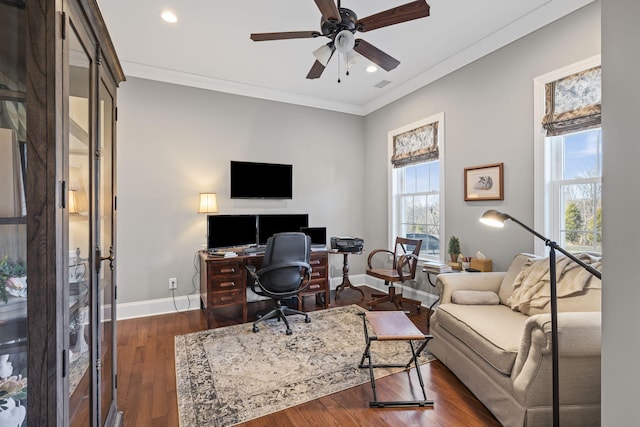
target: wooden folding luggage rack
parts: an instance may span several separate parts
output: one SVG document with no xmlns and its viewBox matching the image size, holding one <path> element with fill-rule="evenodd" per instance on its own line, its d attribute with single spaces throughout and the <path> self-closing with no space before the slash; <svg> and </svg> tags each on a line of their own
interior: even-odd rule
<svg viewBox="0 0 640 427">
<path fill-rule="evenodd" d="M 411 321 L 404 312 L 396 311 L 377 311 L 358 314 L 362 316 L 366 346 L 359 367 L 369 369 L 371 385 L 374 399 L 369 403 L 369 407 L 411 407 L 415 406 L 424 407 L 432 407 L 435 403 L 427 398 L 425 388 L 418 361 L 419 356 L 432 336 L 423 334 Z M 404 368 L 409 374 L 413 362 L 422 392 L 423 400 L 389 401 L 379 401 L 377 397 L 374 373 L 373 368 Z M 407 364 L 373 364 L 371 354 L 371 345 L 372 341 L 407 341 L 411 349 L 412 356 Z M 413 341 L 419 341 L 425 340 L 416 351 Z M 370 335 L 367 326 L 368 320 L 374 335 Z M 365 358 L 369 360 L 365 365 Z"/>
</svg>

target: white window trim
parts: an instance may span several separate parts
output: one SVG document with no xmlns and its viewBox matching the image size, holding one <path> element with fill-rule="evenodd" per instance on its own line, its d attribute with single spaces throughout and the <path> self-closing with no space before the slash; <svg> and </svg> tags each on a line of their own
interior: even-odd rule
<svg viewBox="0 0 640 427">
<path fill-rule="evenodd" d="M 439 152 L 438 157 L 440 173 L 439 171 L 440 189 L 439 195 L 440 213 L 440 254 L 441 262 L 445 249 L 444 245 L 445 215 L 445 146 L 445 122 L 444 112 L 442 112 L 393 130 L 388 133 L 388 218 L 388 247 L 393 248 L 395 241 L 395 235 L 396 213 L 393 207 L 394 190 L 397 184 L 396 179 L 390 159 L 393 157 L 393 138 L 397 135 L 438 121 L 437 143 Z"/>
<path fill-rule="evenodd" d="M 594 56 L 543 75 L 534 78 L 533 83 L 534 113 L 533 123 L 534 155 L 534 229 L 538 231 L 545 236 L 550 236 L 551 232 L 549 215 L 551 211 L 550 206 L 552 202 L 548 196 L 552 193 L 546 188 L 551 177 L 546 175 L 545 171 L 549 171 L 550 159 L 546 158 L 544 149 L 545 133 L 541 125 L 545 112 L 545 84 L 581 71 L 601 65 L 601 55 Z M 544 242 L 540 239 L 533 237 L 534 241 L 534 253 L 538 255 L 546 255 L 546 247 Z"/>
</svg>

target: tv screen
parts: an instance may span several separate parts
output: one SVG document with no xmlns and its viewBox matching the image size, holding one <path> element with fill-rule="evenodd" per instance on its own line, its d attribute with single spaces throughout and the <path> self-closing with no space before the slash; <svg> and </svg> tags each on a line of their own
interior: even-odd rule
<svg viewBox="0 0 640 427">
<path fill-rule="evenodd" d="M 308 214 L 273 214 L 269 215 L 258 215 L 258 244 L 266 244 L 267 239 L 274 234 L 282 232 L 300 232 L 301 227 L 308 227 Z"/>
<path fill-rule="evenodd" d="M 233 199 L 292 199 L 292 165 L 279 164 L 231 161 L 230 166 L 230 197 Z"/>
<path fill-rule="evenodd" d="M 207 243 L 208 249 L 217 249 L 242 246 L 255 244 L 257 239 L 256 219 L 256 215 L 209 215 L 207 225 L 208 234 Z"/>
</svg>

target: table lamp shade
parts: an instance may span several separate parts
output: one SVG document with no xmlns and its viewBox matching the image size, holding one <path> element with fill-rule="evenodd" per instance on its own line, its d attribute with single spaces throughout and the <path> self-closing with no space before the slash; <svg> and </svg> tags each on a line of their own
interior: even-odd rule
<svg viewBox="0 0 640 427">
<path fill-rule="evenodd" d="M 198 213 L 208 214 L 209 213 L 218 213 L 217 197 L 216 193 L 200 193 L 200 202 L 199 206 Z"/>
</svg>

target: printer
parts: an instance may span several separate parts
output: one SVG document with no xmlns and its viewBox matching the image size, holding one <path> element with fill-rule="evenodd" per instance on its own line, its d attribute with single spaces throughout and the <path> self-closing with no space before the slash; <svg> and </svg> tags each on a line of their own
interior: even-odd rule
<svg viewBox="0 0 640 427">
<path fill-rule="evenodd" d="M 331 237 L 330 239 L 331 249 L 336 250 L 340 252 L 346 252 L 357 253 L 362 252 L 364 244 L 363 239 L 355 237 L 345 236 L 341 236 L 339 237 Z"/>
</svg>

